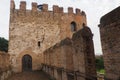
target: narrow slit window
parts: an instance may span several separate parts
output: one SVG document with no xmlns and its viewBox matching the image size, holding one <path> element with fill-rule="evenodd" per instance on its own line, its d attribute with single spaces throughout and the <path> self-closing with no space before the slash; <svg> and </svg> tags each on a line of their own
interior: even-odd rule
<svg viewBox="0 0 120 80">
<path fill-rule="evenodd" d="M 40 45 L 40 41 L 38 41 L 38 47 L 42 46 Z"/>
</svg>

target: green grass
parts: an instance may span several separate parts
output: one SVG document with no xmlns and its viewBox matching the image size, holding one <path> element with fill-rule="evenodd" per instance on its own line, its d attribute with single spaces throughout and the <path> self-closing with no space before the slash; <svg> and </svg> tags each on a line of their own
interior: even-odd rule
<svg viewBox="0 0 120 80">
<path fill-rule="evenodd" d="M 96 71 L 101 74 L 105 74 L 105 70 L 103 69 L 99 70 Z"/>
</svg>

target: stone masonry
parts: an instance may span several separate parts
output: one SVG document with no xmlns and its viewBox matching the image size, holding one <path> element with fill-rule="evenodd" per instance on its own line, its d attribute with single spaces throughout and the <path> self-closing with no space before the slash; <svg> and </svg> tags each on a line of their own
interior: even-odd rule
<svg viewBox="0 0 120 80">
<path fill-rule="evenodd" d="M 101 18 L 99 28 L 100 28 L 100 32 L 101 36 L 102 46 L 104 61 L 106 75 L 106 79 L 109 80 L 120 80 L 120 67 L 119 69 L 120 65 L 120 7 L 119 7 L 114 10 L 105 15 Z"/>
<path fill-rule="evenodd" d="M 85 27 L 83 28 L 77 32 L 73 34 L 72 38 L 67 38 L 63 40 L 55 45 L 51 47 L 44 52 L 44 57 L 43 70 L 51 76 L 56 78 L 56 80 L 96 80 L 96 74 L 95 61 L 95 57 L 94 52 L 93 43 L 92 39 L 93 35 L 91 31 L 88 27 Z"/>
<path fill-rule="evenodd" d="M 0 80 L 4 80 L 11 76 L 12 71 L 11 70 L 10 61 L 9 57 L 10 59 L 10 55 L 4 52 L 1 52 L 0 50 Z"/>
<path fill-rule="evenodd" d="M 86 16 L 84 11 L 80 11 L 80 9 L 76 9 L 76 13 L 73 13 L 73 8 L 71 7 L 68 8 L 68 12 L 66 13 L 64 13 L 63 8 L 56 5 L 53 6 L 53 10 L 51 11 L 48 10 L 48 5 L 46 4 L 42 4 L 42 9 L 40 10 L 38 10 L 37 5 L 38 7 L 37 3 L 34 2 L 30 5 L 32 5 L 32 10 L 27 10 L 26 7 L 26 3 L 25 1 L 21 1 L 20 4 L 20 9 L 16 9 L 15 6 L 14 0 L 11 0 L 10 16 L 10 20 L 9 37 L 9 51 L 12 68 L 13 71 L 16 72 L 21 72 L 22 70 L 22 62 L 23 56 L 28 55 L 32 57 L 32 70 L 37 70 L 42 68 L 41 63 L 43 63 L 43 52 L 47 49 L 59 42 L 67 37 L 70 38 L 72 37 L 73 33 L 74 33 L 79 30 L 82 29 L 82 24 L 85 23 L 86 25 Z M 71 32 L 71 25 L 75 26 L 76 27 L 73 32 L 72 30 Z"/>
</svg>

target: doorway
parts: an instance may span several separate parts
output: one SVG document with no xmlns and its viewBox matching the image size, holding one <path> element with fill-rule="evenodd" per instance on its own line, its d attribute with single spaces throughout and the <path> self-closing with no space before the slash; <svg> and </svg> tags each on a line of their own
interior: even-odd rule
<svg viewBox="0 0 120 80">
<path fill-rule="evenodd" d="M 24 55 L 22 59 L 22 71 L 32 71 L 32 57 L 31 56 L 27 54 L 28 55 Z"/>
</svg>

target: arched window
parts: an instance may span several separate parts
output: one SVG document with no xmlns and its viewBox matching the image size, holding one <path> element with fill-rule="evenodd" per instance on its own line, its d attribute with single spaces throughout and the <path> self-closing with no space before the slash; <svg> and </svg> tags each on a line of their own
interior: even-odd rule
<svg viewBox="0 0 120 80">
<path fill-rule="evenodd" d="M 71 31 L 73 32 L 77 30 L 76 25 L 76 23 L 75 22 L 71 22 Z"/>
</svg>

